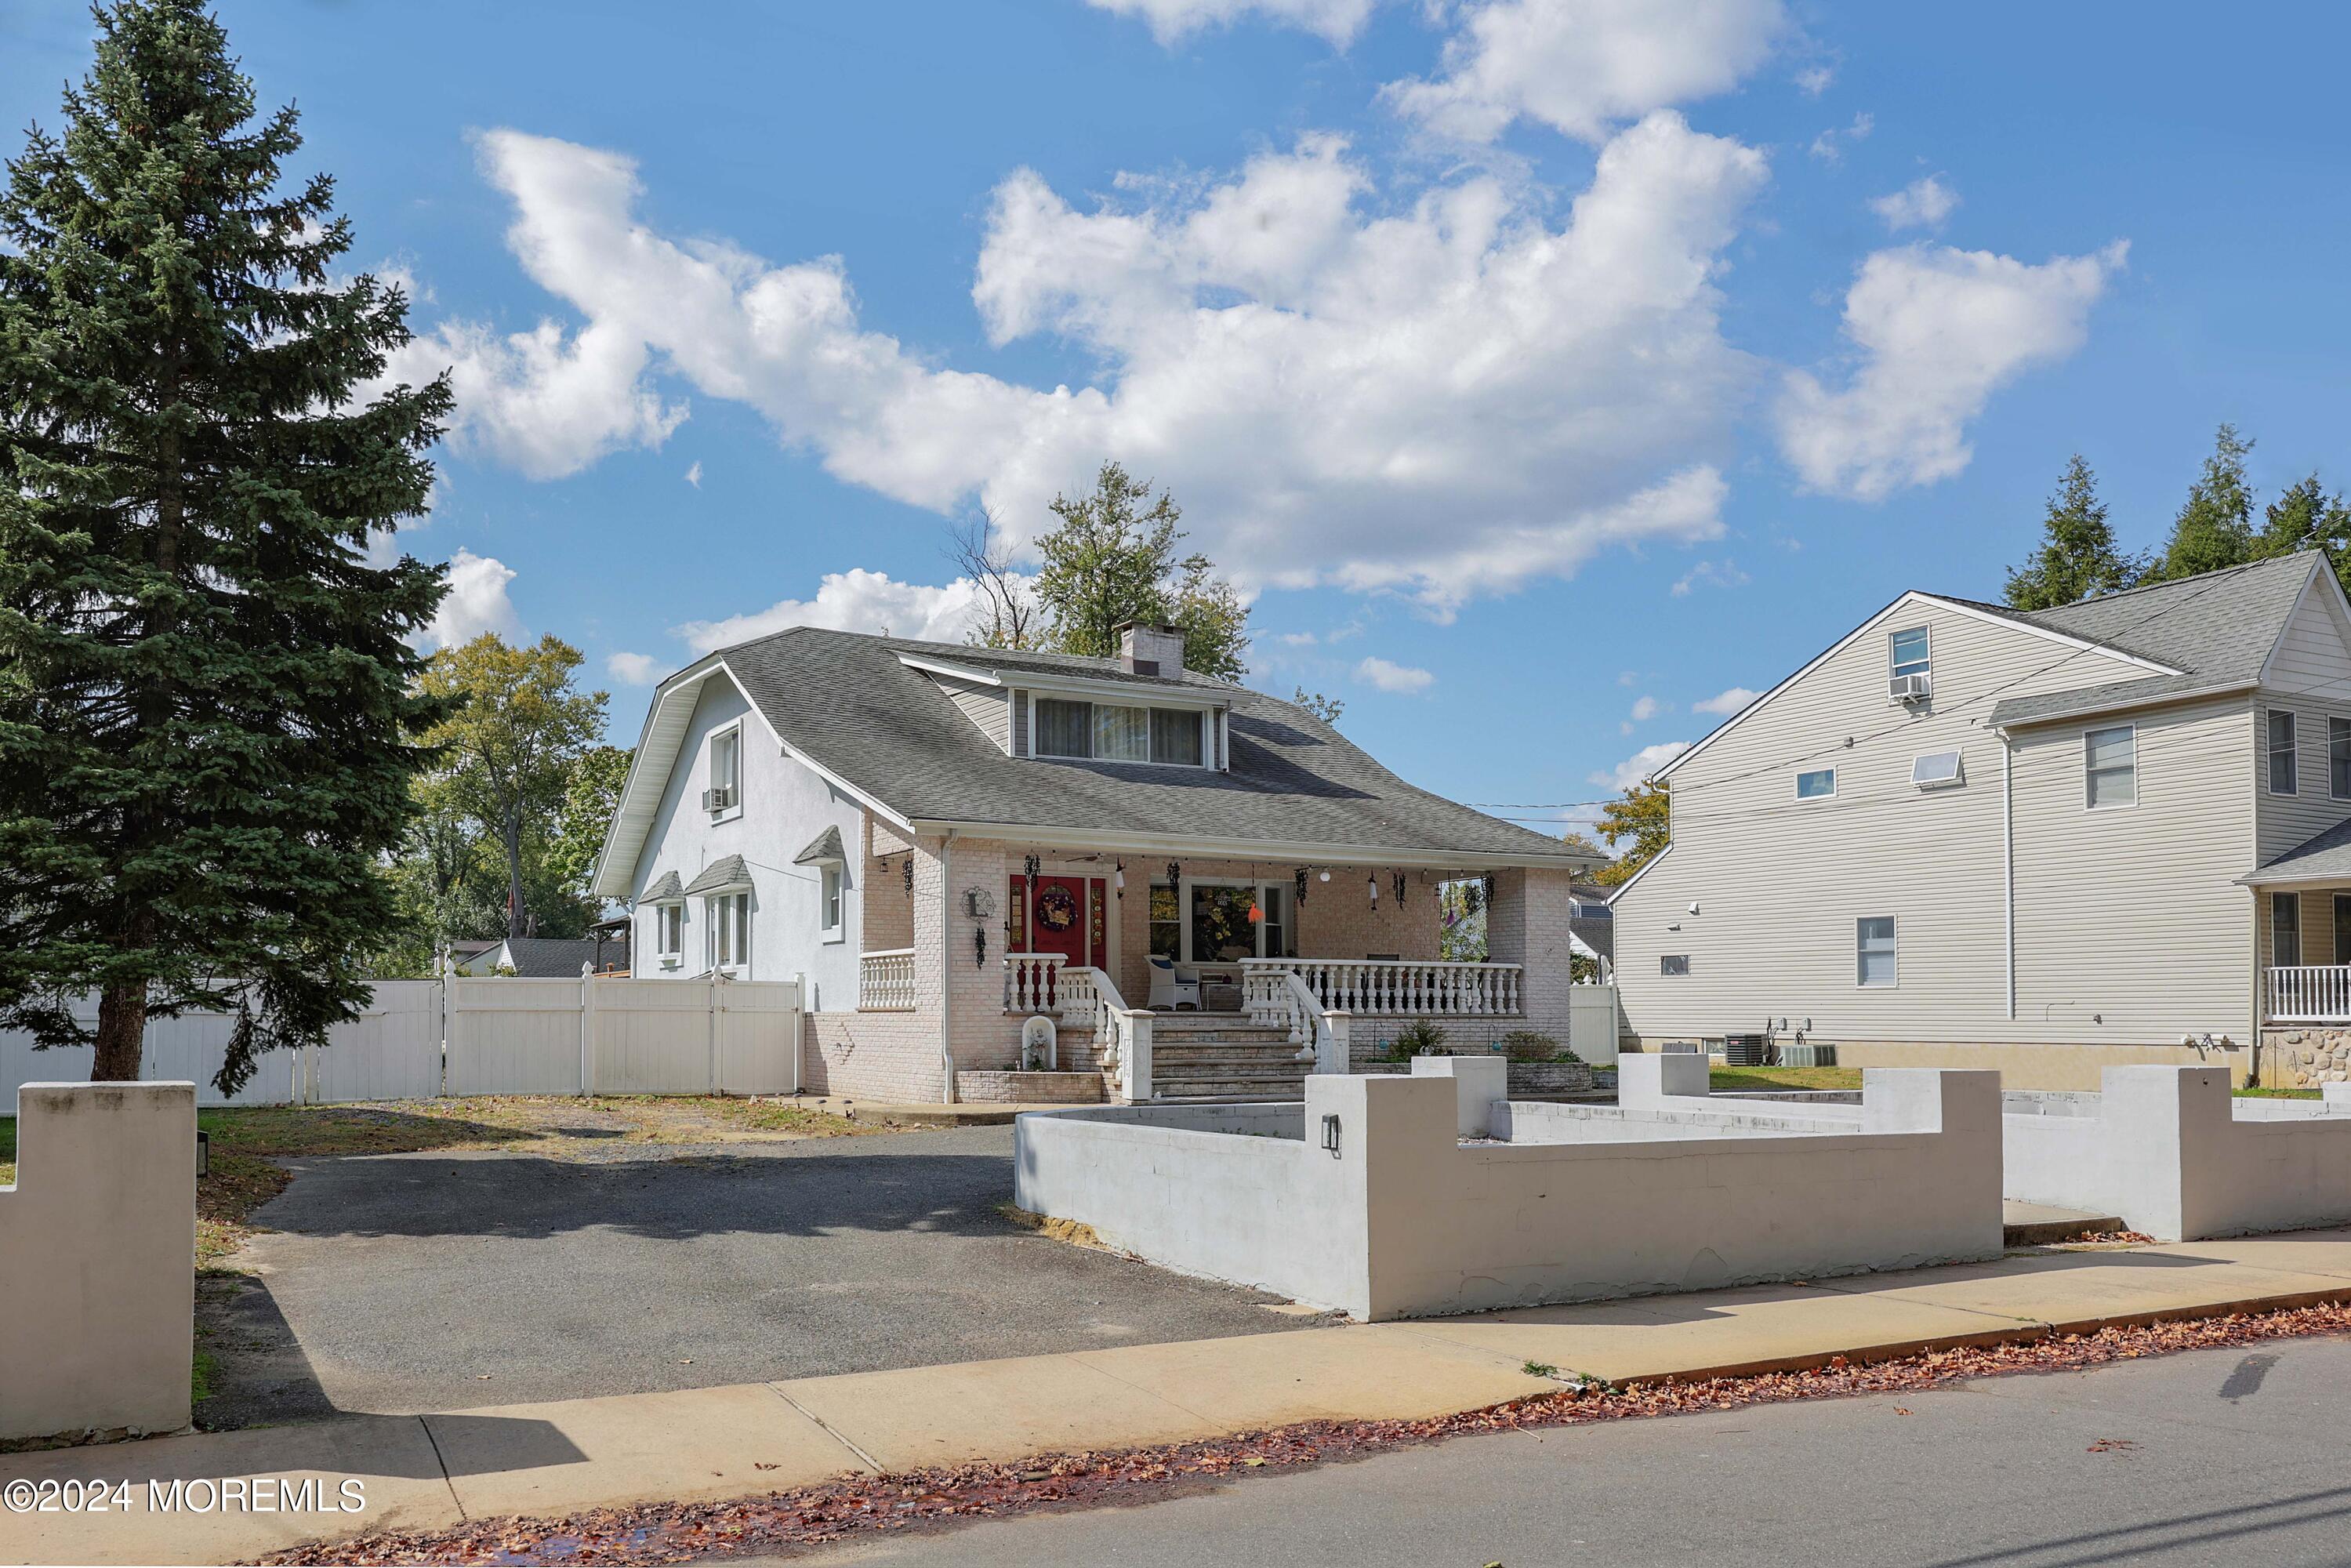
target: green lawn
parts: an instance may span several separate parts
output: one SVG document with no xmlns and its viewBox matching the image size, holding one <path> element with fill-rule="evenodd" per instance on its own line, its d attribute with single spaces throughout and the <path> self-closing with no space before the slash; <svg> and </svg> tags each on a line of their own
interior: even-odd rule
<svg viewBox="0 0 2351 1568">
<path fill-rule="evenodd" d="M 16 1138 L 16 1118 L 12 1116 L 0 1116 L 0 1186 L 12 1185 L 15 1180 Z"/>
<path fill-rule="evenodd" d="M 1861 1069 L 1836 1067 L 1792 1067 L 1729 1068 L 1715 1067 L 1709 1072 L 1710 1090 L 1717 1093 L 1802 1091 L 1857 1090 L 1862 1087 Z"/>
</svg>

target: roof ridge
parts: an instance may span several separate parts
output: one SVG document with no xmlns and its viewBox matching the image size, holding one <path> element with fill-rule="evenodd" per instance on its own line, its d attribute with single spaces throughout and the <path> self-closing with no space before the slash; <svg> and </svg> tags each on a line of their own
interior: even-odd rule
<svg viewBox="0 0 2351 1568">
<path fill-rule="evenodd" d="M 2186 586 L 2233 574 L 2246 573 L 2280 563 L 2324 554 L 2315 549 L 2294 551 L 2283 556 L 2268 557 L 2185 577 L 2136 585 L 2130 588 L 2076 601 L 2070 604 L 2036 611 L 2008 610 L 2010 613 L 2023 615 L 2045 615 L 2093 605 L 2101 605 L 2135 595 Z"/>
</svg>

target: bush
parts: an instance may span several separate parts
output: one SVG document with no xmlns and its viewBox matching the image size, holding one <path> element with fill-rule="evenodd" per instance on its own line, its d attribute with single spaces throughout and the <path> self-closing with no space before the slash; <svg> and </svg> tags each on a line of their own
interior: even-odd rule
<svg viewBox="0 0 2351 1568">
<path fill-rule="evenodd" d="M 1441 1027 L 1425 1020 L 1416 1020 L 1402 1029 L 1389 1045 L 1388 1058 L 1393 1061 L 1405 1061 L 1418 1054 L 1440 1054 L 1447 1037 L 1447 1031 Z"/>
<path fill-rule="evenodd" d="M 1510 1031 L 1502 1039 L 1502 1048 L 1510 1060 L 1517 1061 L 1556 1061 L 1577 1063 L 1582 1060 L 1571 1050 L 1562 1046 L 1555 1037 L 1537 1030 L 1521 1030 Z"/>
</svg>

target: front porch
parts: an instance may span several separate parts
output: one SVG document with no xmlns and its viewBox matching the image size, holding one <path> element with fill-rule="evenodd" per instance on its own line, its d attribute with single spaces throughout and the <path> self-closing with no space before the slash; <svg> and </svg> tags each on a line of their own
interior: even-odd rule
<svg viewBox="0 0 2351 1568">
<path fill-rule="evenodd" d="M 911 843 L 870 820 L 854 892 L 862 906 L 853 1012 L 819 1014 L 816 1029 L 826 1064 L 859 1065 L 877 1049 L 904 1057 L 923 1036 L 937 1040 L 941 1080 L 1047 1070 L 1098 1073 L 1109 1099 L 1263 1097 L 1313 1071 L 1349 1071 L 1418 1020 L 1452 1031 L 1457 1048 L 1498 1048 L 1502 1036 L 1524 1030 L 1570 1039 L 1572 867 L 1254 862 L 1151 850 L 1069 849 L 959 838 L 942 844 Z M 1459 956 L 1465 904 L 1478 913 L 1473 956 Z"/>
</svg>

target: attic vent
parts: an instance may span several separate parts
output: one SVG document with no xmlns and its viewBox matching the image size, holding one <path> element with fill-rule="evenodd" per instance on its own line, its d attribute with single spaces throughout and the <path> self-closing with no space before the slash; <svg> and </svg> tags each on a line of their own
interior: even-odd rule
<svg viewBox="0 0 2351 1568">
<path fill-rule="evenodd" d="M 1141 675 L 1155 676 L 1160 674 L 1159 661 L 1137 657 L 1132 661 L 1133 673 Z"/>
<path fill-rule="evenodd" d="M 1921 755 L 1913 761 L 1912 782 L 1921 789 L 1957 787 L 1964 783 L 1961 753 L 1957 749 Z"/>
</svg>

